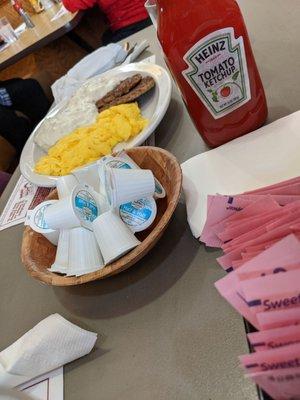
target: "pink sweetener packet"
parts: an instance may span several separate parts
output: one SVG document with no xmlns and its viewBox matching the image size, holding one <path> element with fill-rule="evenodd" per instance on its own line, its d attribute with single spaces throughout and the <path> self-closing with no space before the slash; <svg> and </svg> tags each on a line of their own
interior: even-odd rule
<svg viewBox="0 0 300 400">
<path fill-rule="evenodd" d="M 282 207 L 274 200 L 273 200 L 271 196 L 265 196 L 260 199 L 249 204 L 241 210 L 229 216 L 218 223 L 212 226 L 213 230 L 217 235 L 224 230 L 225 226 L 223 225 L 231 222 L 229 221 L 243 220 L 249 217 L 256 216 L 267 211 L 276 210 L 280 209 Z M 237 198 L 237 202 L 240 200 Z"/>
<path fill-rule="evenodd" d="M 272 194 L 274 195 L 264 194 L 244 194 L 235 196 L 233 197 L 237 198 L 244 198 L 244 199 L 252 202 L 260 200 L 263 197 L 269 196 L 274 200 L 281 206 L 287 205 L 296 201 L 300 201 L 300 194 L 298 195 L 280 195 Z"/>
<path fill-rule="evenodd" d="M 260 194 L 264 194 L 281 195 L 286 195 L 290 196 L 299 195 L 300 191 L 300 182 L 295 182 L 293 183 L 284 185 L 271 188 L 264 190 L 261 191 Z"/>
<path fill-rule="evenodd" d="M 245 262 L 245 260 L 241 259 L 237 260 L 236 260 L 232 262 L 232 266 L 233 270 L 236 270 L 240 268 Z"/>
<path fill-rule="evenodd" d="M 253 325 L 256 329 L 260 329 L 256 316 L 252 312 L 247 304 L 239 294 L 238 289 L 239 282 L 234 272 L 232 272 L 216 282 L 215 281 L 215 286 L 218 291 L 222 297 L 226 299 L 233 308 Z"/>
<path fill-rule="evenodd" d="M 288 368 L 286 369 L 274 370 L 254 373 L 250 374 L 246 374 L 246 377 L 251 379 L 268 394 L 274 400 L 300 400 L 300 375 L 299 368 Z"/>
<path fill-rule="evenodd" d="M 243 245 L 240 246 L 240 247 L 235 250 L 221 256 L 217 258 L 217 261 L 223 269 L 227 272 L 229 272 L 233 270 L 232 262 L 235 261 L 241 260 L 241 253 L 245 250 Z"/>
<path fill-rule="evenodd" d="M 241 199 L 237 200 L 230 196 L 216 195 L 213 196 L 209 195 L 208 198 L 208 205 L 209 207 L 206 222 L 203 229 L 202 233 L 200 237 L 200 241 L 204 242 L 207 246 L 212 247 L 220 247 L 222 243 L 215 233 L 212 229 L 212 226 L 218 223 L 226 218 L 231 215 L 241 210 L 249 204 L 249 200 Z"/>
<path fill-rule="evenodd" d="M 214 243 L 212 247 L 217 247 L 214 245 L 221 243 L 216 237 L 216 232 L 223 230 L 224 224 L 226 219 L 232 215 L 240 213 L 243 209 L 251 204 L 251 203 L 262 200 L 262 196 L 248 196 L 240 195 L 236 196 L 214 195 L 216 196 L 208 195 L 208 208 L 207 219 L 204 228 L 200 237 L 200 240 L 210 246 L 210 243 Z M 272 204 L 276 206 L 276 200 L 269 196 L 264 196 L 265 199 L 267 199 L 269 205 Z M 251 214 L 251 209 L 247 212 L 250 216 L 255 214 L 255 209 L 252 209 L 253 214 Z M 247 217 L 239 217 L 239 219 Z"/>
<path fill-rule="evenodd" d="M 296 183 L 289 184 L 282 186 L 277 187 L 268 189 L 267 191 L 260 193 L 265 193 L 273 195 L 299 195 L 300 191 L 300 182 L 294 182 Z"/>
<path fill-rule="evenodd" d="M 242 252 L 241 254 L 242 258 L 245 262 L 250 260 L 256 256 L 261 253 L 261 250 L 257 250 L 259 251 L 250 251 Z"/>
<path fill-rule="evenodd" d="M 300 344 L 296 343 L 289 346 L 280 347 L 276 349 L 266 350 L 260 352 L 256 352 L 240 356 L 239 357 L 241 364 L 247 373 L 253 373 L 258 372 L 269 371 L 279 369 L 298 368 L 300 373 Z"/>
<path fill-rule="evenodd" d="M 290 231 L 299 230 L 300 224 L 297 226 L 298 220 L 300 223 L 300 210 L 293 213 L 287 213 L 283 212 L 283 216 L 275 219 L 264 224 L 248 232 L 233 240 L 228 243 L 223 244 L 222 247 L 223 251 L 227 253 L 233 250 L 239 246 L 243 243 L 247 242 L 253 239 L 257 239 L 267 232 L 274 232 L 278 228 L 285 227 L 290 228 Z"/>
<path fill-rule="evenodd" d="M 292 184 L 300 182 L 300 177 L 296 177 L 283 181 L 279 182 L 275 184 L 270 185 L 263 187 L 250 191 L 244 192 L 245 195 L 251 194 L 255 194 L 263 192 L 267 192 L 268 193 L 270 189 L 287 186 L 291 184 Z"/>
<path fill-rule="evenodd" d="M 236 271 L 239 280 L 246 280 L 256 278 L 267 275 L 275 274 L 281 272 L 285 272 L 296 269 L 299 269 L 300 263 L 300 242 L 294 234 L 291 234 L 278 241 L 270 247 L 244 263 L 242 267 Z"/>
<path fill-rule="evenodd" d="M 274 329 L 264 331 L 249 333 L 247 335 L 249 341 L 254 351 L 261 351 L 275 349 L 280 347 L 287 346 L 293 344 L 300 343 L 300 325 L 291 325 L 293 326 L 282 327 Z"/>
<path fill-rule="evenodd" d="M 299 221 L 300 215 L 300 208 L 299 206 L 298 210 L 293 210 L 292 212 L 288 212 L 287 214 L 276 220 L 272 221 L 267 224 L 267 231 L 272 230 L 276 228 L 289 222 L 293 224 L 294 225 Z"/>
<path fill-rule="evenodd" d="M 277 202 L 280 206 L 284 206 L 295 202 L 300 200 L 300 194 L 298 195 L 270 195 L 264 194 L 250 195 L 247 194 L 243 195 L 233 196 L 238 198 L 240 197 L 244 197 L 244 198 L 252 201 L 258 201 L 260 197 L 261 198 L 265 196 L 271 196 L 271 198 Z"/>
<path fill-rule="evenodd" d="M 280 207 L 276 201 L 270 196 L 266 195 L 257 199 L 256 198 L 243 207 L 244 208 L 237 213 L 234 213 L 227 218 L 226 221 L 227 223 L 250 217 L 260 214 L 267 211 L 280 209 Z M 231 198 L 239 204 L 239 202 L 244 200 L 249 201 L 246 196 L 236 196 Z"/>
<path fill-rule="evenodd" d="M 250 259 L 254 257 L 254 252 L 256 253 L 260 253 L 266 249 L 266 244 L 270 243 L 274 243 L 278 241 L 280 239 L 275 239 L 277 240 L 267 241 L 268 242 L 257 244 L 259 245 L 247 246 L 247 244 L 244 248 L 244 244 L 238 246 L 233 250 L 227 252 L 227 250 L 226 250 L 224 255 L 217 258 L 218 263 L 222 266 L 222 268 L 226 270 L 227 272 L 232 270 L 232 262 L 235 261 L 243 259 L 244 258 L 240 255 L 242 254 L 247 255 L 248 259 Z"/>
<path fill-rule="evenodd" d="M 264 249 L 267 244 L 277 241 L 283 237 L 295 231 L 291 228 L 291 224 L 289 223 L 277 228 L 272 231 L 267 231 L 265 226 L 261 227 L 254 232 L 251 231 L 251 235 L 247 236 L 246 240 L 238 243 L 234 242 L 233 241 L 232 245 L 225 248 L 223 250 L 226 254 L 232 252 L 237 249 L 242 248 L 240 247 L 247 249 L 251 248 L 252 250 L 256 248 L 256 251 Z"/>
<path fill-rule="evenodd" d="M 300 200 L 300 195 L 271 195 L 274 200 L 276 201 L 282 206 L 288 205 L 295 202 Z"/>
<path fill-rule="evenodd" d="M 225 226 L 226 222 L 225 220 L 230 216 L 238 213 L 244 209 L 248 205 L 254 202 L 262 200 L 262 196 L 249 195 L 227 196 L 219 195 L 211 196 L 208 196 L 208 206 L 207 219 L 199 240 L 203 242 L 208 246 L 213 247 L 220 247 L 222 243 L 215 233 L 222 232 Z M 285 205 L 300 199 L 300 196 L 276 196 L 270 196 L 274 201 L 281 205 Z M 271 198 L 267 195 L 265 197 Z M 241 220 L 241 217 L 237 218 Z"/>
<path fill-rule="evenodd" d="M 230 219 L 227 223 L 225 220 L 225 229 L 233 228 L 237 227 L 241 225 L 241 223 L 246 223 L 251 222 L 256 219 L 260 216 L 263 216 L 268 215 L 269 212 L 272 213 L 277 213 L 275 212 L 279 210 L 272 210 L 270 211 L 263 214 L 257 215 L 256 215 L 245 218 L 241 221 L 238 218 L 235 222 L 235 220 L 231 221 Z M 286 211 L 292 211 L 295 209 L 299 209 L 300 201 L 300 195 L 299 195 L 296 200 L 294 200 L 286 204 L 282 204 L 278 201 L 276 200 L 277 203 L 279 203 L 280 207 Z M 272 198 L 275 196 L 271 196 Z"/>
<path fill-rule="evenodd" d="M 300 227 L 300 222 L 296 223 L 296 221 L 295 221 L 291 224 L 291 228 L 297 231 L 299 231 Z"/>
<path fill-rule="evenodd" d="M 222 249 L 225 254 L 228 254 L 233 252 L 238 249 L 241 249 L 241 252 L 245 252 L 244 253 L 249 251 L 249 247 L 251 249 L 249 253 L 248 253 L 249 255 L 254 248 L 256 252 L 257 251 L 261 251 L 265 250 L 265 247 L 268 242 L 269 244 L 269 241 L 263 242 L 252 246 L 252 241 L 255 239 L 252 239 L 246 242 L 238 243 L 229 247 Z M 258 238 L 265 234 L 267 232 L 263 231 L 262 230 L 262 234 L 256 237 Z"/>
<path fill-rule="evenodd" d="M 230 235 L 232 241 L 240 238 L 238 237 L 248 231 L 251 231 L 257 227 L 265 225 L 266 226 L 271 223 L 280 219 L 296 213 L 300 210 L 300 202 L 295 202 L 295 203 L 287 205 L 278 209 L 255 216 L 233 224 L 227 224 L 225 229 L 226 235 L 224 236 L 220 236 L 221 240 L 225 241 L 230 240 Z"/>
<path fill-rule="evenodd" d="M 298 182 L 296 183 L 291 184 L 276 188 L 270 189 L 269 193 L 272 195 L 277 195 L 294 196 L 298 196 L 300 192 L 300 183 Z"/>
<path fill-rule="evenodd" d="M 218 234 L 218 237 L 225 243 L 239 238 L 243 235 L 265 224 L 278 218 L 282 215 L 283 209 L 278 209 L 275 211 L 267 212 L 254 217 L 248 219 L 237 224 L 232 228 L 229 223 L 224 231 Z"/>
<path fill-rule="evenodd" d="M 245 250 L 246 254 L 250 255 L 252 253 L 257 252 L 255 253 L 259 253 L 264 250 L 265 250 L 270 247 L 278 241 L 278 239 L 274 239 L 266 242 L 265 243 L 256 245 L 250 246 L 245 247 Z"/>
<path fill-rule="evenodd" d="M 216 259 L 225 270 L 231 270 L 232 266 L 232 261 L 237 260 L 241 258 L 241 253 L 249 246 L 265 244 L 269 241 L 274 240 L 278 240 L 277 241 L 291 233 L 295 233 L 300 232 L 299 229 L 295 229 L 291 228 L 290 223 L 288 223 L 273 230 L 265 233 L 244 243 L 222 256 Z"/>
<path fill-rule="evenodd" d="M 210 208 L 213 202 L 213 197 L 215 196 L 208 195 L 207 198 L 207 216 L 208 216 Z"/>
<path fill-rule="evenodd" d="M 261 330 L 266 330 L 298 324 L 300 323 L 300 308 L 291 308 L 293 309 L 288 309 L 273 311 L 257 313 L 256 316 Z"/>
<path fill-rule="evenodd" d="M 260 236 L 267 232 L 267 228 L 266 224 L 263 225 L 258 227 L 245 233 L 237 238 L 227 243 L 225 243 L 221 246 L 222 250 L 226 253 L 228 253 L 239 247 L 240 245 Z"/>
<path fill-rule="evenodd" d="M 253 313 L 265 312 L 300 307 L 300 269 L 297 270 L 289 271 L 246 280 L 240 281 L 240 287 L 244 298 Z"/>
</svg>

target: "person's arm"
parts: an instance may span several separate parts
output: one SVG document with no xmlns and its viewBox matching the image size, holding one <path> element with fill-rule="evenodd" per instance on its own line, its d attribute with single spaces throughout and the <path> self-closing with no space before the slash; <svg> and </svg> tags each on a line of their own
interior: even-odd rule
<svg viewBox="0 0 300 400">
<path fill-rule="evenodd" d="M 63 0 L 63 3 L 66 9 L 73 13 L 79 10 L 84 10 L 90 8 L 92 8 L 97 2 L 97 0 Z"/>
</svg>

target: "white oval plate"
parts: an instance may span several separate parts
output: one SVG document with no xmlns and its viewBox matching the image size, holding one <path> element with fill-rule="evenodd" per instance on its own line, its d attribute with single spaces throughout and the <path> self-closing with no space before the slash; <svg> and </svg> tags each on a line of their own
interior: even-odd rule
<svg viewBox="0 0 300 400">
<path fill-rule="evenodd" d="M 153 77 L 156 83 L 155 88 L 149 94 L 145 94 L 139 104 L 141 108 L 142 115 L 149 119 L 149 124 L 141 133 L 131 140 L 127 142 L 123 142 L 114 147 L 114 151 L 119 151 L 128 148 L 139 146 L 153 133 L 165 114 L 170 103 L 172 86 L 170 77 L 167 71 L 163 68 L 155 64 L 139 62 L 117 67 L 102 74 L 100 81 L 106 83 L 109 78 L 118 78 L 120 81 L 133 74 L 139 73 L 143 76 L 149 75 Z M 34 137 L 43 121 L 42 120 L 30 136 L 23 149 L 20 161 L 20 167 L 22 175 L 31 182 L 39 186 L 50 187 L 56 186 L 57 177 L 38 174 L 34 172 L 34 165 L 45 152 L 34 142 Z M 67 107 L 66 103 L 60 103 L 50 111 L 45 118 L 55 118 L 55 114 L 65 107 Z"/>
</svg>

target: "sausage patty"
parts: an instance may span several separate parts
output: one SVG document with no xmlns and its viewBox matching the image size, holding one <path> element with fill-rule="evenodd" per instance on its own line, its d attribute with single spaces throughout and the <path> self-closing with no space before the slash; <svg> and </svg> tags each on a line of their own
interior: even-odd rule
<svg viewBox="0 0 300 400">
<path fill-rule="evenodd" d="M 101 103 L 101 105 L 99 108 L 99 101 L 97 103 L 99 113 L 100 112 L 112 106 L 134 102 L 136 100 L 141 96 L 149 91 L 155 86 L 155 82 L 153 78 L 149 76 L 145 76 L 147 77 L 142 78 L 139 83 L 126 94 L 116 97 L 108 103 Z M 101 101 L 104 99 L 99 100 Z"/>
<path fill-rule="evenodd" d="M 105 105 L 110 103 L 117 99 L 118 98 L 126 94 L 138 84 L 139 84 L 142 79 L 142 77 L 140 74 L 136 74 L 120 82 L 114 89 L 109 92 L 102 98 L 98 100 L 96 104 L 98 108 L 105 107 Z"/>
</svg>

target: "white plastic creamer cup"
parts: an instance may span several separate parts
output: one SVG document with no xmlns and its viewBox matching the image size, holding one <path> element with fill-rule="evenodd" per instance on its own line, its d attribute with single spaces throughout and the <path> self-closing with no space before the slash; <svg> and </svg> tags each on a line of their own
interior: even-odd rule
<svg viewBox="0 0 300 400">
<path fill-rule="evenodd" d="M 140 199 L 153 196 L 155 189 L 155 183 L 153 174 L 150 170 L 134 169 L 129 170 L 125 169 L 106 168 L 105 173 L 105 187 L 109 203 L 116 208 L 123 204 Z"/>
<path fill-rule="evenodd" d="M 115 159 L 114 158 L 113 156 L 105 156 L 98 160 L 97 162 L 98 174 L 100 189 L 99 187 L 99 192 L 106 197 L 107 197 L 107 195 L 105 185 L 105 178 L 106 164 Z"/>
<path fill-rule="evenodd" d="M 86 228 L 92 230 L 92 222 L 101 214 L 105 212 L 109 209 L 109 205 L 107 199 L 102 195 L 93 190 L 93 188 L 86 184 L 84 185 L 79 185 L 74 188 L 71 198 L 72 202 L 72 206 L 75 214 L 80 222 L 81 226 Z"/>
<path fill-rule="evenodd" d="M 92 232 L 82 227 L 74 228 L 75 229 L 70 230 L 69 260 L 68 276 L 74 275 L 79 276 L 89 273 L 94 272 L 104 267 L 104 262 L 94 235 Z"/>
<path fill-rule="evenodd" d="M 123 204 L 119 207 L 119 213 L 120 217 L 125 224 L 134 232 L 139 232 L 144 230 L 148 228 L 153 222 L 157 214 L 157 208 L 156 203 L 153 197 L 149 197 L 132 202 Z"/>
<path fill-rule="evenodd" d="M 75 186 L 79 183 L 75 176 L 71 175 L 67 175 L 65 176 L 60 177 L 57 179 L 56 186 L 57 190 L 59 199 L 62 199 L 67 197 L 70 196 Z"/>
<path fill-rule="evenodd" d="M 140 244 L 140 242 L 129 228 L 113 210 L 109 210 L 109 211 L 101 215 L 96 219 L 94 220 L 93 225 L 94 234 L 101 251 L 105 264 L 108 264 L 119 258 Z"/>
<path fill-rule="evenodd" d="M 62 229 L 59 234 L 59 238 L 57 248 L 55 262 L 54 262 L 49 270 L 52 272 L 57 272 L 61 273 L 66 274 L 69 266 L 68 262 L 69 256 L 69 248 L 70 234 L 70 230 Z"/>
<path fill-rule="evenodd" d="M 139 169 L 139 168 L 131 159 L 130 162 L 126 162 L 122 159 L 118 157 L 108 156 L 104 156 L 98 161 L 98 165 L 101 166 L 103 165 L 111 168 L 130 169 Z"/>
<path fill-rule="evenodd" d="M 74 175 L 80 184 L 87 184 L 92 187 L 95 191 L 99 191 L 100 189 L 100 184 L 98 172 L 98 167 L 97 163 L 92 163 L 94 164 L 87 165 L 83 167 L 76 168 L 76 169 L 72 171 L 72 175 Z"/>
<path fill-rule="evenodd" d="M 115 162 L 112 161 L 107 163 L 107 165 L 113 168 L 123 168 L 127 169 L 129 168 L 136 169 L 140 169 L 140 167 L 129 157 L 125 151 L 123 151 L 118 154 L 118 156 L 114 158 Z M 163 198 L 167 195 L 164 188 L 157 178 L 154 177 L 155 181 L 155 189 L 154 198 Z"/>
<path fill-rule="evenodd" d="M 92 230 L 91 223 L 101 212 L 105 212 L 108 208 L 108 204 L 106 199 L 95 191 L 88 185 L 76 185 L 70 196 L 57 201 L 54 205 L 50 206 L 45 212 L 45 220 L 49 227 L 53 229 L 70 229 L 82 226 L 86 227 L 88 229 Z"/>
<path fill-rule="evenodd" d="M 24 224 L 25 226 L 29 226 L 30 224 L 30 220 L 32 212 L 32 210 L 28 210 L 25 218 Z"/>
<path fill-rule="evenodd" d="M 57 201 L 45 210 L 45 221 L 48 226 L 52 229 L 69 229 L 80 226 L 80 221 L 75 212 L 73 208 L 72 201 L 72 196 L 69 196 Z"/>
<path fill-rule="evenodd" d="M 34 231 L 40 233 L 52 243 L 56 246 L 58 244 L 59 232 L 60 231 L 49 228 L 45 220 L 45 213 L 47 209 L 58 202 L 57 200 L 49 200 L 41 203 L 28 213 L 29 217 L 27 223 Z"/>
<path fill-rule="evenodd" d="M 123 160 L 112 156 L 104 156 L 97 162 L 98 164 L 98 170 L 100 181 L 100 190 L 106 197 L 107 195 L 105 185 L 105 172 L 107 168 L 111 168 L 130 169 L 137 169 L 131 164 L 127 163 Z"/>
</svg>

